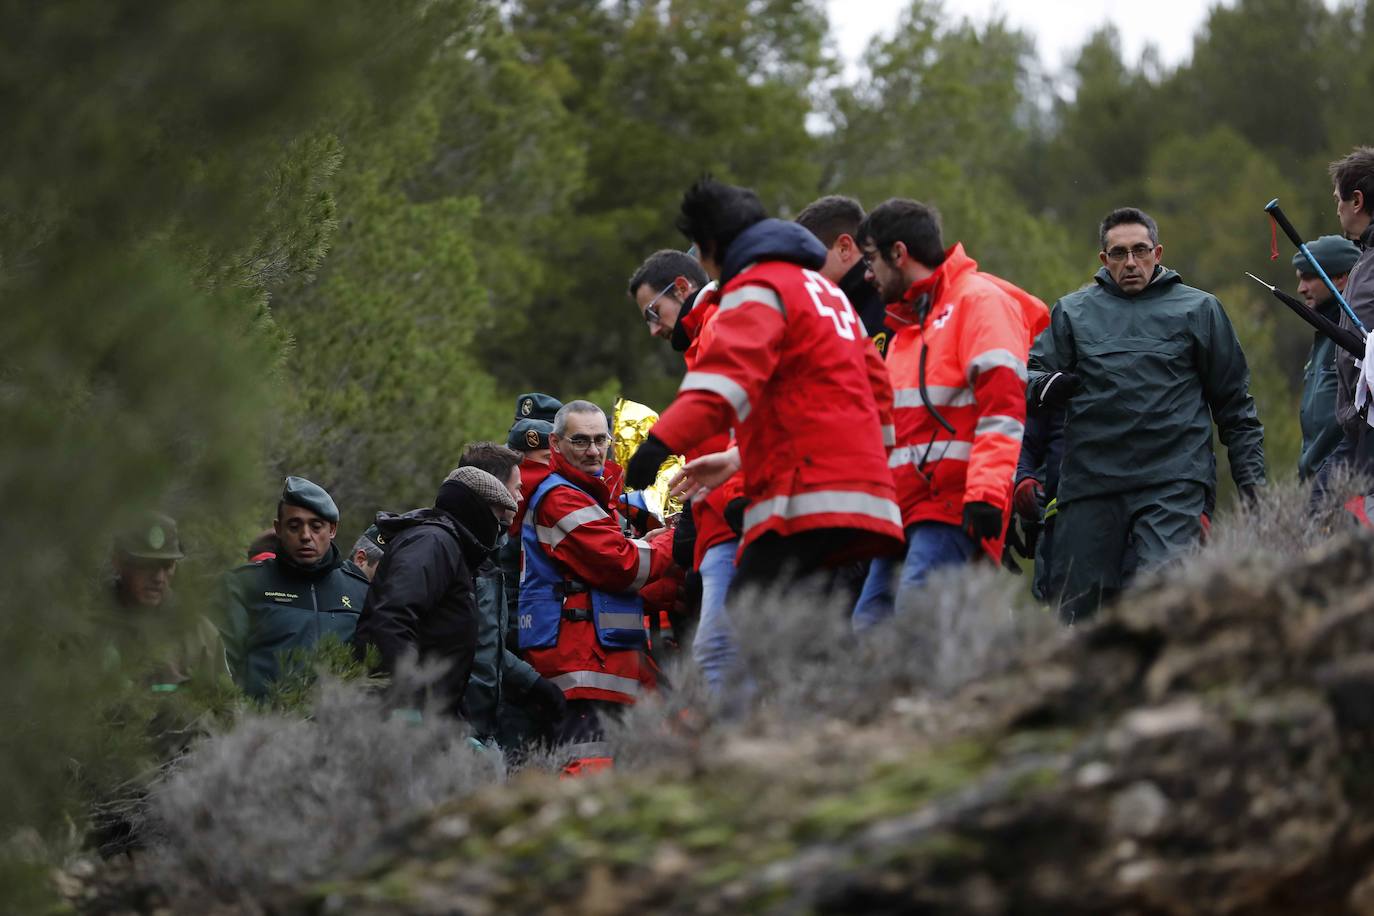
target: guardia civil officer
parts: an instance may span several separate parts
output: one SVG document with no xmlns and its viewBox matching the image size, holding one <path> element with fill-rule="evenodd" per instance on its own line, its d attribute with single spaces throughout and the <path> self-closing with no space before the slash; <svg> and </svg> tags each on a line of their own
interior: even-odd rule
<svg viewBox="0 0 1374 916">
<path fill-rule="evenodd" d="M 227 608 L 221 630 L 228 667 L 235 682 L 252 698 L 267 697 L 272 684 L 284 674 L 283 660 L 291 650 L 308 650 L 328 634 L 347 644 L 352 638 L 369 586 L 367 577 L 348 561 L 334 543 L 340 511 L 326 490 L 305 478 L 286 477 L 273 526 L 282 549 L 276 556 L 236 568 L 227 575 Z"/>
</svg>

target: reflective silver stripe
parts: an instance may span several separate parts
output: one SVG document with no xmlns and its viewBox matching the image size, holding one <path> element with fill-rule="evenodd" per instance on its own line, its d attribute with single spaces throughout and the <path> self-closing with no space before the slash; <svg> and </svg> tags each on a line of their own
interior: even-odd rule
<svg viewBox="0 0 1374 916">
<path fill-rule="evenodd" d="M 604 627 L 624 629 L 638 629 L 643 630 L 644 626 L 643 614 L 623 613 L 602 613 L 596 617 L 597 622 Z"/>
<path fill-rule="evenodd" d="M 746 420 L 751 408 L 747 394 L 739 384 L 725 375 L 703 372 L 687 372 L 680 386 L 679 392 L 695 390 L 709 391 L 718 394 L 726 399 L 734 409 L 740 421 Z"/>
<path fill-rule="evenodd" d="M 1022 438 L 1024 431 L 1024 424 L 1013 417 L 1001 415 L 990 415 L 979 418 L 975 428 L 975 438 L 990 433 L 996 433 L 1018 439 Z"/>
<path fill-rule="evenodd" d="M 745 285 L 724 294 L 721 298 L 718 312 L 724 312 L 741 306 L 747 303 L 759 303 L 767 306 L 786 316 L 782 301 L 775 290 L 765 286 L 753 285 Z"/>
<path fill-rule="evenodd" d="M 593 688 L 617 692 L 631 696 L 638 696 L 641 685 L 637 679 L 627 678 L 602 672 L 584 671 L 574 671 L 551 678 L 554 684 L 565 691 L 580 688 Z"/>
<path fill-rule="evenodd" d="M 552 527 L 536 526 L 537 539 L 551 550 L 556 549 L 559 543 L 575 529 L 585 523 L 608 517 L 607 513 L 596 505 L 589 505 L 573 511 L 560 518 Z"/>
<path fill-rule="evenodd" d="M 895 446 L 896 440 L 895 427 L 890 424 L 881 427 L 884 446 L 889 447 Z"/>
<path fill-rule="evenodd" d="M 949 440 L 935 441 L 929 446 L 905 446 L 893 450 L 889 457 L 889 466 L 894 469 L 913 464 L 919 466 L 926 463 L 928 459 L 938 462 L 946 459 L 967 461 L 971 453 L 972 443 L 967 441 Z"/>
<path fill-rule="evenodd" d="M 973 391 L 966 387 L 955 388 L 946 386 L 927 386 L 930 404 L 937 407 L 947 406 L 954 407 L 976 404 Z M 908 388 L 894 390 L 894 406 L 898 408 L 924 408 L 926 404 L 918 388 Z"/>
<path fill-rule="evenodd" d="M 630 543 L 636 547 L 638 552 L 638 564 L 635 578 L 628 591 L 637 591 L 645 585 L 650 573 L 652 562 L 652 548 L 646 541 L 639 539 L 630 539 Z"/>
<path fill-rule="evenodd" d="M 1013 369 L 1023 383 L 1028 379 L 1026 363 L 1010 351 L 1002 348 L 986 350 L 970 360 L 967 371 L 970 385 L 981 372 L 1000 367 Z"/>
<path fill-rule="evenodd" d="M 861 492 L 845 491 L 816 491 L 792 496 L 778 496 L 751 505 L 745 513 L 744 524 L 746 531 L 772 518 L 796 519 L 804 516 L 833 513 L 841 513 L 867 516 L 901 526 L 901 512 L 893 500 Z"/>
</svg>

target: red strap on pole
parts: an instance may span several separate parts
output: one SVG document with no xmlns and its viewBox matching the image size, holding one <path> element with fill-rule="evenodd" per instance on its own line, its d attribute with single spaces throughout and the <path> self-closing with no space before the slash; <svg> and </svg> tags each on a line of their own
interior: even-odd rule
<svg viewBox="0 0 1374 916">
<path fill-rule="evenodd" d="M 1278 228 L 1276 220 L 1271 215 L 1271 246 L 1270 255 L 1271 261 L 1277 261 L 1279 257 L 1278 237 Z"/>
</svg>

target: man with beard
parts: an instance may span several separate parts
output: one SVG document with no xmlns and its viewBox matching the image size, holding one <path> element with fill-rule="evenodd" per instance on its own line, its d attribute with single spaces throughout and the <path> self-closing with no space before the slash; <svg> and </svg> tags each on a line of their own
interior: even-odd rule
<svg viewBox="0 0 1374 916">
<path fill-rule="evenodd" d="M 893 199 L 878 206 L 862 223 L 857 236 L 871 280 L 899 328 L 889 346 L 887 364 L 894 390 L 895 443 L 889 462 L 897 490 L 907 542 L 904 554 L 874 561 L 853 615 L 856 629 L 871 627 L 906 604 L 906 597 L 937 568 L 969 562 L 986 552 L 995 563 L 1001 559 L 1026 411 L 1026 361 L 1032 340 L 1049 322 L 1045 304 L 1001 278 L 980 271 L 960 242 L 945 249 L 938 211 L 915 200 Z"/>
<path fill-rule="evenodd" d="M 885 356 L 892 332 L 888 322 L 887 305 L 867 277 L 867 268 L 857 238 L 860 225 L 865 220 L 865 212 L 857 200 L 839 195 L 828 195 L 806 206 L 796 218 L 797 223 L 812 232 L 827 248 L 826 261 L 818 272 L 840 288 L 857 313 L 880 356 Z"/>
<path fill-rule="evenodd" d="M 334 543 L 340 511 L 324 488 L 304 478 L 292 476 L 285 479 L 273 526 L 282 550 L 275 556 L 237 568 L 227 575 L 228 609 L 222 632 L 227 664 L 236 683 L 252 698 L 266 698 L 273 682 L 283 676 L 283 656 L 290 651 L 311 648 L 329 634 L 346 644 L 352 638 L 368 588 L 368 578 L 348 561 Z"/>
</svg>

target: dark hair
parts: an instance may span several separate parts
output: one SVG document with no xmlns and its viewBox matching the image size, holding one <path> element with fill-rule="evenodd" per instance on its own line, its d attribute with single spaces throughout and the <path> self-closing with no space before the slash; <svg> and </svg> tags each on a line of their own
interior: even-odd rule
<svg viewBox="0 0 1374 916">
<path fill-rule="evenodd" d="M 250 560 L 255 556 L 264 552 L 281 553 L 281 546 L 274 530 L 269 528 L 258 534 L 249 544 L 246 550 L 246 557 Z M 280 518 L 280 509 L 277 516 Z"/>
<path fill-rule="evenodd" d="M 720 261 L 731 243 L 745 230 L 766 218 L 766 212 L 755 191 L 718 182 L 708 176 L 697 181 L 684 193 L 676 226 L 690 241 L 697 245 L 702 256 Z"/>
<path fill-rule="evenodd" d="M 885 261 L 890 262 L 890 248 L 897 242 L 903 242 L 910 257 L 929 268 L 936 268 L 945 261 L 945 250 L 942 238 L 940 214 L 934 206 L 907 199 L 891 199 L 882 203 L 866 216 L 858 228 L 856 240 L 860 242 L 871 241 Z"/>
<path fill-rule="evenodd" d="M 1357 190 L 1363 193 L 1363 212 L 1374 214 L 1374 147 L 1364 146 L 1356 148 L 1344 157 L 1329 164 L 1329 172 L 1334 185 L 1342 200 L 1351 200 Z"/>
<path fill-rule="evenodd" d="M 829 195 L 809 203 L 797 216 L 795 222 L 815 235 L 828 250 L 842 234 L 847 234 L 856 239 L 865 215 L 863 208 L 856 199 L 837 195 Z"/>
<path fill-rule="evenodd" d="M 1101 250 L 1105 251 L 1107 246 L 1107 233 L 1112 229 L 1121 225 L 1135 224 L 1143 226 L 1147 229 L 1151 243 L 1157 246 L 1159 242 L 1158 228 L 1154 219 L 1140 209 L 1132 207 L 1123 207 L 1112 211 L 1104 217 L 1099 226 L 1099 239 Z"/>
<path fill-rule="evenodd" d="M 486 472 L 505 485 L 513 469 L 522 463 L 524 456 L 518 451 L 493 442 L 485 441 L 467 444 L 459 460 L 458 467 L 474 467 Z"/>
<path fill-rule="evenodd" d="M 695 258 L 681 251 L 670 249 L 655 251 L 635 272 L 628 282 L 628 293 L 632 299 L 640 287 L 647 284 L 656 292 L 665 288 L 679 276 L 685 277 L 698 288 L 705 286 L 709 279 L 701 265 Z"/>
</svg>

